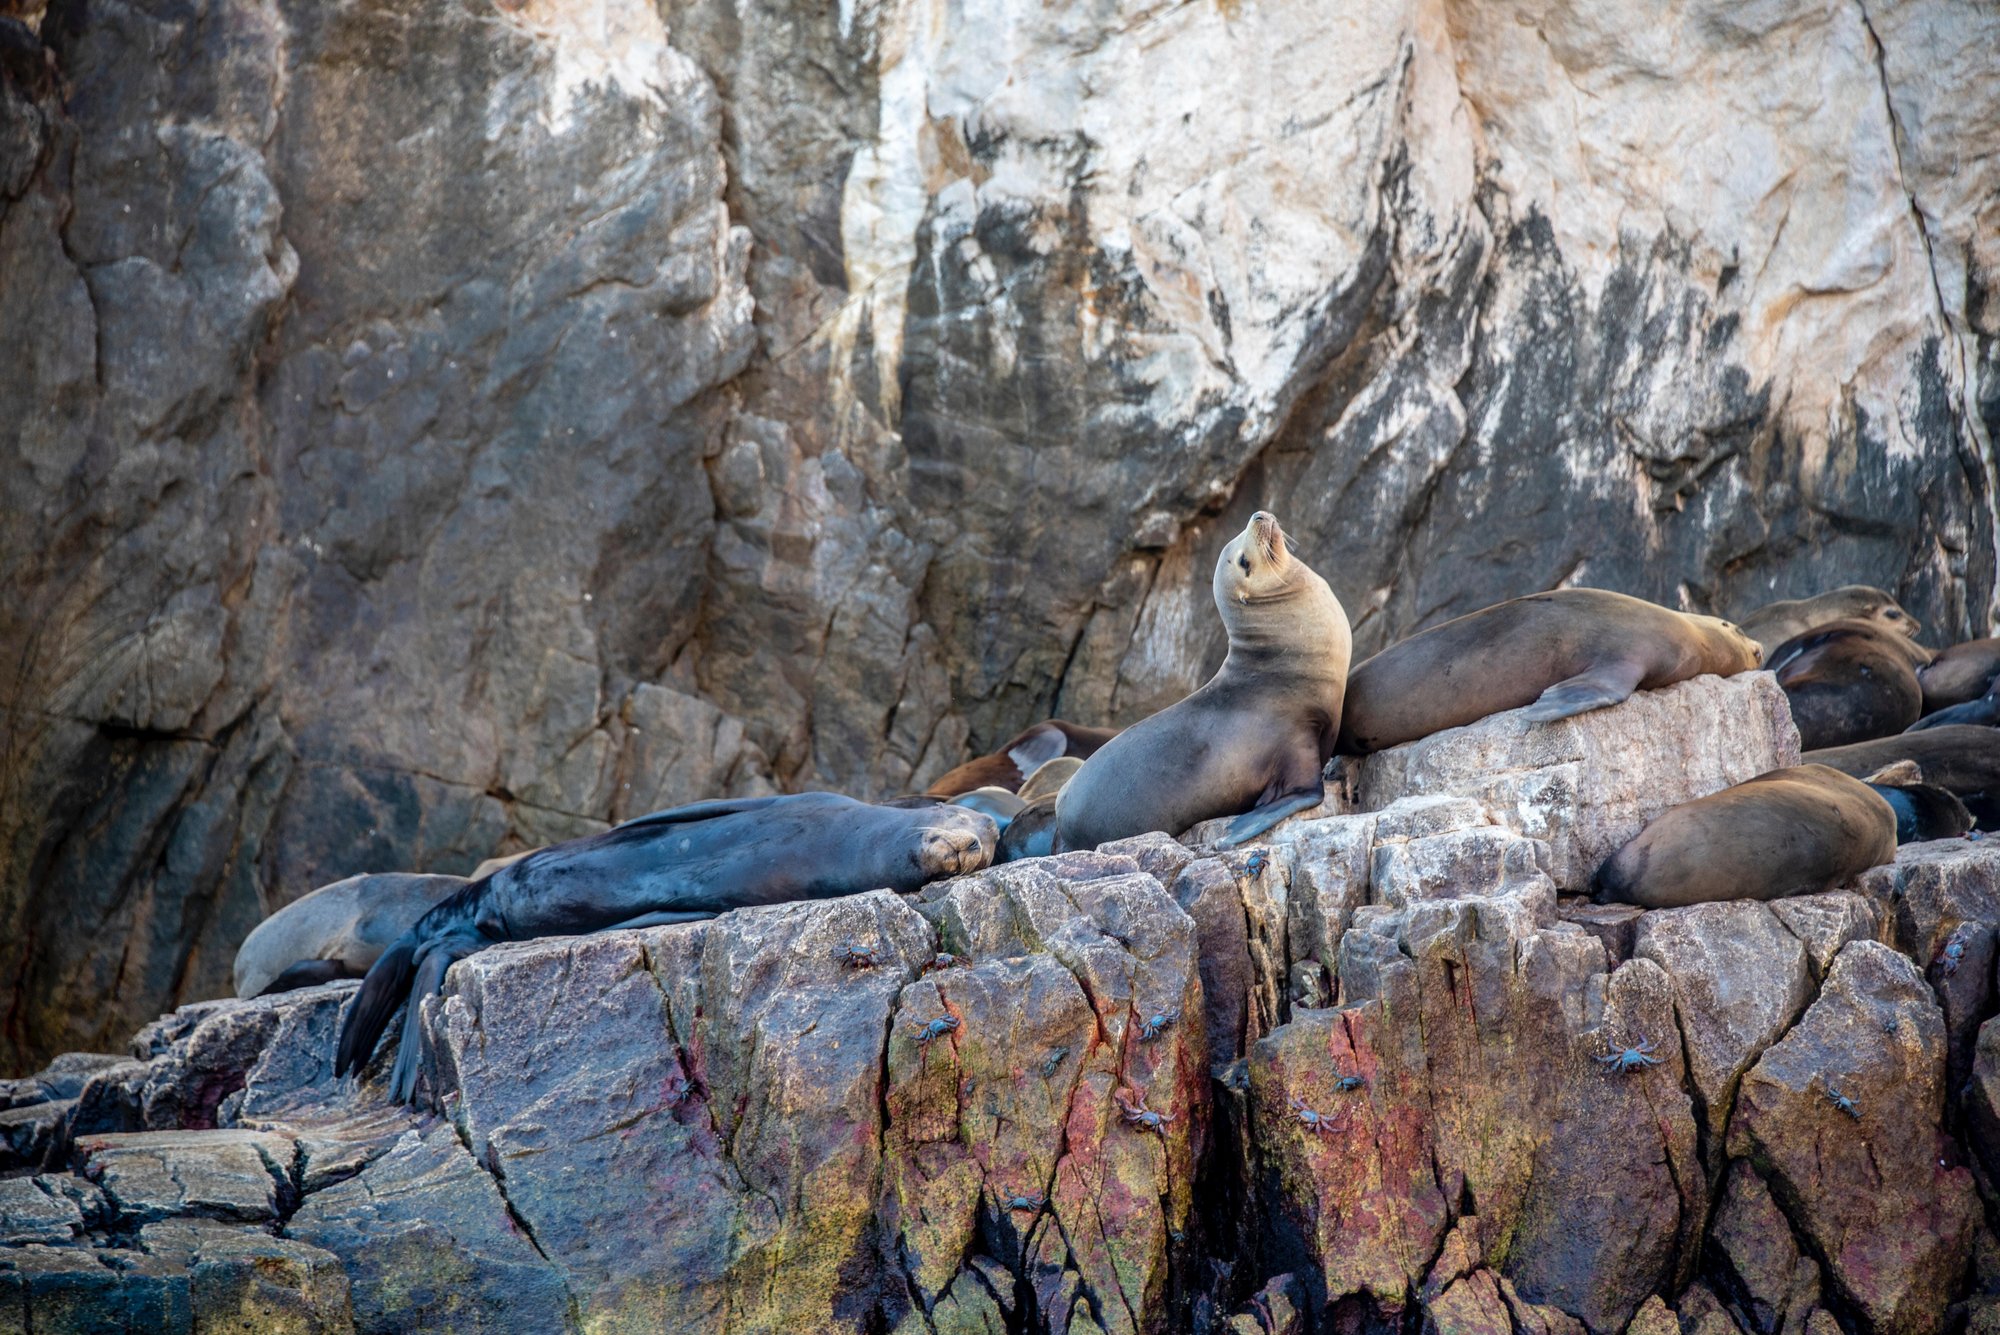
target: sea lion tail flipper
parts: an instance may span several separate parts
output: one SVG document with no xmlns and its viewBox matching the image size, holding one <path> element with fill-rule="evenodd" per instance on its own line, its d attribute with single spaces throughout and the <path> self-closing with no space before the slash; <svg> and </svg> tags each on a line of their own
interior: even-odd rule
<svg viewBox="0 0 2000 1335">
<path fill-rule="evenodd" d="M 1324 800 L 1324 786 L 1316 786 L 1312 789 L 1293 792 L 1257 806 L 1233 820 L 1222 838 L 1216 841 L 1216 849 L 1228 851 L 1264 834 L 1285 818 L 1318 805 Z"/>
<path fill-rule="evenodd" d="M 378 1040 L 407 993 L 420 943 L 414 929 L 392 944 L 369 970 L 349 1009 L 338 1042 L 334 1067 L 336 1076 L 359 1072 L 373 1052 Z"/>
<path fill-rule="evenodd" d="M 1620 703 L 1629 698 L 1644 675 L 1643 665 L 1632 662 L 1615 662 L 1601 665 L 1548 687 L 1524 712 L 1524 718 L 1531 723 L 1545 723 L 1565 719 L 1582 713 Z"/>
<path fill-rule="evenodd" d="M 258 996 L 267 996 L 356 976 L 339 960 L 307 959 L 301 960 L 284 970 L 260 991 Z"/>
</svg>

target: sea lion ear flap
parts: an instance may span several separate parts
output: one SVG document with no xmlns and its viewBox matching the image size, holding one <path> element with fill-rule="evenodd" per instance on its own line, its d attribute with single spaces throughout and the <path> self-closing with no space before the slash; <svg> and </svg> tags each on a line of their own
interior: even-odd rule
<svg viewBox="0 0 2000 1335">
<path fill-rule="evenodd" d="M 1053 722 L 1046 722 L 1025 730 L 1008 749 L 1007 754 L 1024 778 L 1030 775 L 1043 764 L 1066 753 L 1068 738 Z"/>
<path fill-rule="evenodd" d="M 1905 759 L 1888 764 L 1865 778 L 1862 782 L 1874 785 L 1904 787 L 1923 784 L 1924 778 L 1919 766 L 1912 760 Z"/>
</svg>

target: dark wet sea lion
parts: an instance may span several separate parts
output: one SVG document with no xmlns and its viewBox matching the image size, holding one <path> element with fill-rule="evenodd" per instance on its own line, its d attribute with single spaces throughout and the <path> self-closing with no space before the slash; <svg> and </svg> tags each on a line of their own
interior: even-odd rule
<svg viewBox="0 0 2000 1335">
<path fill-rule="evenodd" d="M 1954 725 L 1971 725 L 1987 727 L 2000 727 L 2000 681 L 1985 694 L 1965 702 L 1948 706 L 1926 714 L 1905 730 L 1913 732 Z"/>
<path fill-rule="evenodd" d="M 1038 798 L 1024 807 L 1001 832 L 994 859 L 996 864 L 1028 858 L 1050 856 L 1056 852 L 1055 844 L 1057 831 L 1056 794 L 1050 794 Z"/>
<path fill-rule="evenodd" d="M 1928 784 L 1942 788 L 1962 801 L 1982 829 L 2000 829 L 2000 729 L 1960 724 L 1942 726 L 1835 748 L 1807 752 L 1802 759 L 1864 778 L 1897 761 L 1907 759 L 1916 763 Z"/>
<path fill-rule="evenodd" d="M 1921 630 L 1921 624 L 1909 614 L 1885 590 L 1863 585 L 1848 585 L 1808 598 L 1769 603 L 1737 619 L 1738 628 L 1762 645 L 1767 662 L 1781 643 L 1826 623 L 1849 619 L 1868 620 L 1912 640 Z"/>
<path fill-rule="evenodd" d="M 469 884 L 467 878 L 445 875 L 386 873 L 353 876 L 318 888 L 272 914 L 255 927 L 240 946 L 234 962 L 234 988 L 241 999 L 339 979 L 362 977 L 384 951 L 432 907 Z"/>
<path fill-rule="evenodd" d="M 1025 803 L 1044 797 L 1053 797 L 1081 767 L 1085 760 L 1074 756 L 1062 756 L 1051 760 L 1038 767 L 1021 786 L 1017 793 Z"/>
<path fill-rule="evenodd" d="M 1972 828 L 1975 822 L 1965 805 L 1947 790 L 1926 783 L 1919 767 L 1912 761 L 1901 759 L 1862 780 L 1889 803 L 1897 816 L 1897 844 L 1959 837 Z"/>
<path fill-rule="evenodd" d="M 1988 694 L 2000 680 L 2000 639 L 1986 638 L 1954 645 L 1937 653 L 1930 663 L 1918 668 L 1917 675 L 1923 694 L 1923 711 L 1927 715 L 1949 707 L 1973 701 Z"/>
<path fill-rule="evenodd" d="M 1287 815 L 1319 804 L 1323 796 L 1321 770 L 1330 755 L 1340 718 L 1351 643 L 1347 616 L 1325 580 L 1294 556 L 1275 517 L 1259 511 L 1219 556 L 1212 579 L 1212 593 L 1229 638 L 1227 655 L 1216 675 L 1191 695 L 1123 731 L 1087 760 L 1056 796 L 1059 848 L 1084 849 L 1151 830 L 1175 835 L 1206 819 L 1238 815 L 1221 844 L 1228 848 L 1256 836 Z"/>
<path fill-rule="evenodd" d="M 1899 733 L 1918 720 L 1921 710 L 1921 693 L 1910 651 L 1920 647 L 1873 621 L 1845 620 L 1821 626 L 1780 644 L 1767 665 L 1786 694 L 1805 750 L 1844 745 Z"/>
<path fill-rule="evenodd" d="M 391 1083 L 392 1098 L 407 1102 L 416 1082 L 419 999 L 440 990 L 449 964 L 496 942 L 695 920 L 748 906 L 835 897 L 882 888 L 908 893 L 933 880 L 979 869 L 990 861 L 998 838 L 992 818 L 980 812 L 933 802 L 911 807 L 872 805 L 829 793 L 708 801 L 644 816 L 599 834 L 550 846 L 465 887 L 425 914 L 372 966 L 344 1022 L 336 1056 L 336 1075 L 363 1067 L 398 1005 L 413 995 Z"/>
<path fill-rule="evenodd" d="M 1596 589 L 1564 589 L 1518 598 L 1454 619 L 1398 642 L 1359 665 L 1350 676 L 1339 746 L 1342 754 L 1366 754 L 1524 706 L 1528 722 L 1551 722 L 1623 701 L 1637 689 L 1656 689 L 1703 674 L 1730 675 L 1757 667 L 1756 643 L 1721 619 L 1676 612 L 1628 595 Z"/>
<path fill-rule="evenodd" d="M 1013 791 L 996 786 L 987 786 L 953 796 L 946 804 L 983 812 L 994 819 L 1002 831 L 1025 804 Z"/>
<path fill-rule="evenodd" d="M 1063 755 L 1087 759 L 1118 733 L 1117 729 L 1089 727 L 1058 719 L 1037 723 L 1018 734 L 993 753 L 972 759 L 946 773 L 926 789 L 927 794 L 947 798 L 982 787 L 999 787 L 1014 791 L 1040 766 Z"/>
<path fill-rule="evenodd" d="M 1603 864 L 1596 877 L 1596 898 L 1658 909 L 1734 899 L 1769 900 L 1830 889 L 1865 870 L 1895 859 L 1897 815 L 1889 802 L 1862 781 L 1823 765 L 1803 765 L 1769 772 L 1719 792 L 1668 809 Z"/>
</svg>

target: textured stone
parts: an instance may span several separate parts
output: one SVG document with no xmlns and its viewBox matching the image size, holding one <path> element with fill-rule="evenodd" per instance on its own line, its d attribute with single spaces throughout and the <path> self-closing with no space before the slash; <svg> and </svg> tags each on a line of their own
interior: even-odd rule
<svg viewBox="0 0 2000 1335">
<path fill-rule="evenodd" d="M 101 1223 L 106 1212 L 102 1195 L 94 1185 L 78 1179 L 46 1176 L 0 1179 L 0 1245 L 39 1243 L 56 1245 L 69 1243 L 88 1228 Z"/>
<path fill-rule="evenodd" d="M 1942 1019 L 1930 990 L 1909 960 L 1877 942 L 1856 941 L 1841 949 L 1818 998 L 1791 1032 L 1765 1052 L 1743 1081 L 1728 1133 L 1729 1153 L 1750 1161 L 1793 1226 L 1827 1264 L 1826 1280 L 1876 1331 L 1925 1335 L 1938 1331 L 1965 1268 L 1978 1208 L 1970 1174 L 1944 1129 L 1945 1049 Z M 1859 1118 L 1846 1116 L 1830 1101 L 1832 1089 L 1856 1102 Z"/>
<path fill-rule="evenodd" d="M 1761 672 L 1728 678 L 1700 677 L 1657 691 L 1636 692 L 1627 702 L 1548 725 L 1528 725 L 1513 711 L 1342 764 L 1357 809 L 1373 812 L 1409 796 L 1448 794 L 1475 801 L 1499 824 L 1549 845 L 1547 870 L 1563 893 L 1586 891 L 1599 865 L 1667 808 L 1798 761 L 1797 737 L 1776 680 Z"/>
<path fill-rule="evenodd" d="M 139 1245 L 148 1255 L 187 1273 L 194 1335 L 230 1331 L 256 1332 L 260 1335 L 351 1335 L 355 1331 L 347 1277 L 335 1255 L 301 1242 L 203 1220 L 174 1220 L 146 1225 L 139 1233 Z"/>
<path fill-rule="evenodd" d="M 1769 1335 L 1802 1327 L 1804 1316 L 1819 1297 L 1819 1268 L 1801 1253 L 1786 1218 L 1773 1201 L 1768 1188 L 1744 1160 L 1729 1163 L 1720 1200 L 1710 1229 L 1710 1249 L 1757 1335 Z"/>
<path fill-rule="evenodd" d="M 295 1155 L 291 1139 L 274 1134 L 243 1131 L 151 1132 L 83 1137 L 74 1147 L 85 1176 L 102 1189 L 113 1213 L 122 1221 L 143 1223 L 181 1215 L 198 1215 L 247 1221 L 274 1220 L 287 1211 L 293 1192 L 291 1172 Z"/>
</svg>

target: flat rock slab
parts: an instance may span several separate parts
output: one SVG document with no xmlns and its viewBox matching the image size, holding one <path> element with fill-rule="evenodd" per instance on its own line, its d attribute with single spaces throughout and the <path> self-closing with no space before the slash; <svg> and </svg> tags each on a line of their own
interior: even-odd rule
<svg viewBox="0 0 2000 1335">
<path fill-rule="evenodd" d="M 1548 724 L 1529 724 L 1514 710 L 1341 764 L 1354 811 L 1377 811 L 1411 795 L 1448 794 L 1480 803 L 1494 821 L 1549 845 L 1549 871 L 1564 893 L 1585 892 L 1599 865 L 1664 810 L 1799 760 L 1798 739 L 1783 692 L 1771 674 L 1758 672 L 1723 678 L 1706 675 L 1656 691 L 1641 691 L 1618 705 Z"/>
<path fill-rule="evenodd" d="M 75 1147 L 85 1176 L 100 1187 L 120 1220 L 145 1222 L 187 1215 L 263 1222 L 279 1218 L 292 1190 L 291 1173 L 296 1151 L 292 1138 L 274 1133 L 229 1130 L 182 1132 L 146 1132 L 81 1138 Z"/>
<path fill-rule="evenodd" d="M 58 1245 L 72 1242 L 87 1229 L 101 1222 L 109 1211 L 98 1187 L 84 1180 L 65 1176 L 22 1177 L 0 1180 L 0 1245 L 21 1245 L 31 1243 Z"/>
</svg>

